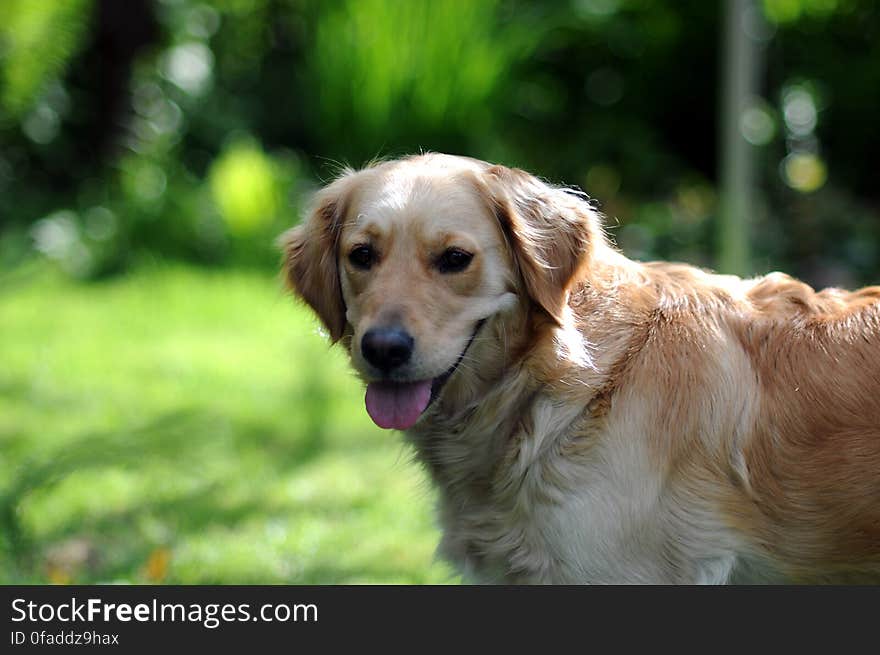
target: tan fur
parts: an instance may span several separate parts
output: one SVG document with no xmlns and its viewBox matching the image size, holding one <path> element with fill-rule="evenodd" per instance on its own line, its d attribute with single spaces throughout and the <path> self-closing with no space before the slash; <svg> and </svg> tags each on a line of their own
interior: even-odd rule
<svg viewBox="0 0 880 655">
<path fill-rule="evenodd" d="M 373 379 L 359 352 L 360 335 L 372 326 L 395 321 L 407 327 L 418 345 L 406 379 L 433 379 L 465 356 L 441 392 L 406 435 L 440 490 L 441 552 L 477 580 L 516 582 L 721 582 L 733 580 L 880 581 L 880 286 L 849 293 L 833 289 L 820 292 L 778 272 L 752 281 L 717 275 L 681 264 L 631 262 L 605 239 L 598 215 L 587 203 L 526 173 L 465 158 L 429 154 L 384 163 L 344 175 L 320 193 L 311 215 L 284 238 L 288 285 L 316 311 L 335 341 L 346 334 L 354 366 L 367 382 Z M 434 254 L 453 244 L 475 252 L 471 268 L 448 276 L 431 268 Z M 345 257 L 360 242 L 372 242 L 382 256 L 370 272 L 353 270 Z M 486 319 L 470 347 L 467 342 L 480 319 Z"/>
<path fill-rule="evenodd" d="M 347 211 L 351 180 L 344 176 L 318 194 L 315 200 L 310 220 L 282 235 L 280 244 L 284 252 L 285 262 L 284 270 L 288 286 L 311 306 L 328 331 L 332 341 L 336 343 L 342 336 L 346 324 L 336 259 L 337 243 L 340 237 L 343 217 Z"/>
</svg>

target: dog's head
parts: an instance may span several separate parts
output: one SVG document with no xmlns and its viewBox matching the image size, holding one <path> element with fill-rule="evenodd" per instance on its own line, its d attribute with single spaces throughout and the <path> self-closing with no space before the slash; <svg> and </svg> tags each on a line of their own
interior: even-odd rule
<svg viewBox="0 0 880 655">
<path fill-rule="evenodd" d="M 334 342 L 341 341 L 349 348 L 353 366 L 368 384 L 366 402 L 369 414 L 381 428 L 411 428 L 451 376 L 463 374 L 458 366 L 475 337 L 487 323 L 517 307 L 527 307 L 558 323 L 563 323 L 569 286 L 586 272 L 592 245 L 602 238 L 595 213 L 582 199 L 548 185 L 522 171 L 450 155 L 428 154 L 378 164 L 357 172 L 349 170 L 317 194 L 313 208 L 302 224 L 282 235 L 287 283 L 316 312 Z"/>
</svg>

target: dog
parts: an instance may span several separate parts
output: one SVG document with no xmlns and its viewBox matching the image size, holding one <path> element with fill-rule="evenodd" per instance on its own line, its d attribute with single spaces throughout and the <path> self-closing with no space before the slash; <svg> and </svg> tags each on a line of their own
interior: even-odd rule
<svg viewBox="0 0 880 655">
<path fill-rule="evenodd" d="M 365 408 L 378 427 L 402 430 L 439 491 L 440 552 L 471 582 L 516 584 L 629 583 L 670 584 L 880 582 L 880 287 L 818 291 L 780 272 L 753 279 L 716 274 L 685 264 L 631 261 L 613 246 L 592 203 L 571 189 L 555 187 L 526 172 L 465 157 L 427 153 L 348 170 L 318 192 L 304 221 L 281 236 L 284 276 L 291 291 L 314 310 L 330 337 L 349 352 L 353 367 L 366 384 Z"/>
</svg>

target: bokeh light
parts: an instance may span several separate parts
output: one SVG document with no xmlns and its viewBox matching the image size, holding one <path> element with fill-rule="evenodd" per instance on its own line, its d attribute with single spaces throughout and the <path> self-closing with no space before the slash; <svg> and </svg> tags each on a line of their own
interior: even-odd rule
<svg viewBox="0 0 880 655">
<path fill-rule="evenodd" d="M 827 177 L 827 169 L 822 159 L 811 153 L 797 152 L 789 155 L 784 159 L 781 165 L 782 174 L 785 181 L 791 188 L 803 193 L 811 193 L 819 189 L 825 184 Z"/>
<path fill-rule="evenodd" d="M 254 233 L 264 226 L 272 223 L 279 209 L 279 180 L 274 164 L 254 140 L 247 138 L 233 140 L 216 161 L 212 164 L 209 176 L 211 192 L 231 233 L 240 236 Z"/>
</svg>

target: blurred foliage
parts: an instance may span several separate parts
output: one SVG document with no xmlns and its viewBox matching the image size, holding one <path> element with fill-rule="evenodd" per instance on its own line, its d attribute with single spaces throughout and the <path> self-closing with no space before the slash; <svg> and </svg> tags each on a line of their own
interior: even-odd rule
<svg viewBox="0 0 880 655">
<path fill-rule="evenodd" d="M 4 60 L 2 71 L 2 108 L 13 118 L 17 118 L 34 104 L 34 100 L 45 82 L 62 76 L 67 63 L 81 45 L 88 22 L 91 0 L 58 0 L 54 1 L 6 0 L 0 6 L 0 47 Z M 40 123 L 37 119 L 23 121 L 22 126 L 36 142 L 51 140 L 52 132 L 31 127 Z M 53 125 L 52 119 L 47 120 Z"/>
<path fill-rule="evenodd" d="M 320 127 L 322 145 L 332 153 L 347 143 L 347 158 L 367 159 L 389 146 L 422 141 L 437 149 L 464 145 L 451 135 L 472 135 L 479 142 L 481 134 L 491 134 L 492 97 L 502 85 L 509 82 L 512 67 L 529 57 L 541 34 L 520 17 L 501 15 L 499 1 L 461 2 L 457 0 L 437 0 L 433 2 L 387 2 L 383 0 L 346 0 L 342 2 L 318 4 L 313 18 L 314 32 L 305 58 L 307 87 L 315 90 L 314 104 L 310 108 Z"/>
<path fill-rule="evenodd" d="M 279 180 L 272 160 L 265 155 L 258 145 L 248 141 L 238 141 L 231 144 L 212 164 L 209 177 L 213 197 L 232 235 L 248 235 L 256 231 L 264 224 L 271 221 L 278 211 L 279 199 Z"/>
<path fill-rule="evenodd" d="M 775 23 L 783 23 L 796 21 L 805 16 L 824 18 L 841 8 L 852 8 L 853 3 L 848 2 L 848 0 L 763 0 L 763 6 L 765 14 L 769 20 Z"/>
<path fill-rule="evenodd" d="M 516 0 L 389 2 L 381 0 L 68 0 L 53 3 L 13 0 L 0 7 L 0 141 L 0 212 L 4 233 L 0 263 L 20 260 L 33 246 L 77 276 L 97 277 L 125 270 L 137 261 L 162 256 L 215 264 L 275 265 L 274 235 L 298 219 L 303 195 L 333 175 L 341 163 L 360 165 L 373 158 L 430 149 L 466 154 L 524 167 L 556 182 L 579 185 L 598 199 L 621 246 L 634 257 L 683 259 L 711 267 L 715 243 L 717 136 L 721 5 L 694 0 L 560 0 L 543 4 Z M 781 267 L 816 283 L 854 284 L 877 279 L 876 240 L 864 237 L 879 232 L 876 148 L 880 141 L 880 13 L 869 0 L 761 0 L 765 21 L 751 21 L 749 31 L 763 56 L 764 84 L 742 117 L 742 134 L 756 148 L 760 205 L 749 221 L 757 271 Z M 809 239 L 790 237 L 800 229 L 810 229 Z"/>
</svg>

